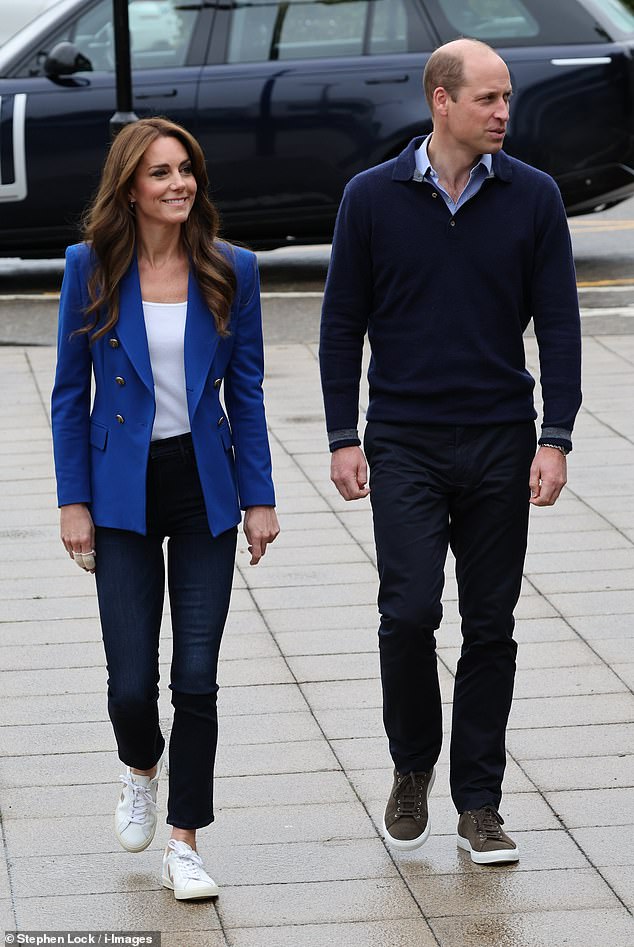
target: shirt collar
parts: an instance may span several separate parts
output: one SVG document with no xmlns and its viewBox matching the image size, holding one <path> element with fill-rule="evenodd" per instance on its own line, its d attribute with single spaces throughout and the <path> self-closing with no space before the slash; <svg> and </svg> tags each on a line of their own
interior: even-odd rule
<svg viewBox="0 0 634 947">
<path fill-rule="evenodd" d="M 414 174 L 415 180 L 421 180 L 426 176 L 436 173 L 430 161 L 428 153 L 428 145 L 432 137 L 430 133 L 415 150 L 415 164 L 416 168 Z M 486 172 L 486 177 L 494 177 L 495 173 L 492 166 L 492 154 L 482 154 L 477 164 L 472 168 L 471 175 L 478 167 L 483 167 Z"/>
</svg>

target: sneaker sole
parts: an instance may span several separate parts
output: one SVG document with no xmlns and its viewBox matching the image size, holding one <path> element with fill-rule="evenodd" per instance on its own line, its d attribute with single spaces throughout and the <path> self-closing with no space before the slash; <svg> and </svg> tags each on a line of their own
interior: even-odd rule
<svg viewBox="0 0 634 947">
<path fill-rule="evenodd" d="M 219 895 L 220 891 L 217 885 L 209 886 L 207 892 L 195 892 L 182 889 L 176 889 L 173 884 L 166 876 L 162 876 L 162 885 L 167 888 L 173 891 L 174 895 L 177 900 L 195 900 L 216 897 Z"/>
<path fill-rule="evenodd" d="M 431 821 L 429 813 L 429 805 L 428 808 L 428 818 L 426 827 L 422 834 L 414 839 L 408 840 L 395 839 L 389 832 L 384 819 L 382 825 L 384 838 L 387 844 L 391 847 L 401 851 L 409 851 L 414 850 L 422 846 L 427 840 L 430 834 L 431 828 Z M 435 780 L 435 769 L 434 769 L 428 786 L 427 795 L 427 803 Z"/>
<path fill-rule="evenodd" d="M 513 849 L 497 850 L 485 852 L 478 852 L 473 850 L 469 840 L 457 835 L 457 844 L 459 848 L 470 853 L 472 861 L 477 864 L 492 864 L 517 862 L 519 859 L 519 850 L 517 847 Z"/>
<path fill-rule="evenodd" d="M 154 830 L 145 843 L 140 846 L 130 846 L 122 837 L 119 833 L 117 827 L 117 819 L 115 814 L 114 825 L 115 823 L 115 834 L 121 846 L 127 851 L 131 853 L 139 853 L 145 850 L 153 841 L 156 830 L 156 824 Z"/>
</svg>

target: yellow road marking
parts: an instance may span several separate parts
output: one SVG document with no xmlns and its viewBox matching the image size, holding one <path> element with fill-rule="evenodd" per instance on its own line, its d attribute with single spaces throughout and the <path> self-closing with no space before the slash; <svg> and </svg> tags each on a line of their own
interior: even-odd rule
<svg viewBox="0 0 634 947">
<path fill-rule="evenodd" d="M 569 228 L 571 232 L 576 234 L 613 232 L 634 229 L 634 221 L 624 220 L 623 221 L 605 222 L 594 221 L 569 223 Z"/>
<path fill-rule="evenodd" d="M 627 286 L 634 285 L 634 278 L 621 278 L 617 279 L 606 279 L 600 280 L 578 281 L 576 286 L 579 288 L 618 286 Z"/>
</svg>

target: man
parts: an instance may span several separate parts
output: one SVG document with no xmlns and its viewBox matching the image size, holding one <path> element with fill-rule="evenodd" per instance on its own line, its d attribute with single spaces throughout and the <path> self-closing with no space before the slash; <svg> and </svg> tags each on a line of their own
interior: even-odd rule
<svg viewBox="0 0 634 947">
<path fill-rule="evenodd" d="M 442 725 L 434 633 L 440 624 L 444 565 L 449 545 L 455 556 L 463 642 L 455 680 L 450 758 L 450 790 L 459 815 L 457 842 L 477 864 L 518 861 L 518 847 L 502 829 L 499 809 L 505 761 L 505 732 L 512 699 L 516 652 L 513 611 L 518 599 L 526 547 L 529 507 L 554 505 L 566 481 L 566 456 L 580 399 L 580 327 L 573 261 L 564 209 L 555 183 L 548 176 L 506 155 L 502 150 L 512 90 L 507 66 L 488 45 L 462 38 L 437 49 L 426 65 L 424 84 L 433 119 L 432 135 L 416 139 L 396 158 L 356 176 L 346 188 L 338 216 L 323 306 L 320 357 L 327 425 L 332 456 L 331 477 L 343 498 L 353 500 L 368 495 L 366 462 L 357 433 L 359 386 L 363 341 L 367 330 L 372 354 L 369 372 L 370 396 L 364 445 L 371 471 L 370 484 L 379 575 L 380 647 L 384 722 L 396 771 L 383 822 L 386 841 L 397 849 L 413 849 L 424 843 L 430 831 L 427 803 L 441 746 Z M 536 453 L 532 380 L 526 368 L 522 333 L 532 317 L 539 348 L 544 415 Z"/>
</svg>

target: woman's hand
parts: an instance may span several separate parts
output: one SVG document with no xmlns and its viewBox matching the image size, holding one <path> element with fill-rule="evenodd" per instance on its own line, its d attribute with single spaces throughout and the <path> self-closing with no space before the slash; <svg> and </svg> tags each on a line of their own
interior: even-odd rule
<svg viewBox="0 0 634 947">
<path fill-rule="evenodd" d="M 84 570 L 93 573 L 95 572 L 94 527 L 91 515 L 86 505 L 77 503 L 62 506 L 60 512 L 60 533 L 62 542 L 70 557 Z"/>
<path fill-rule="evenodd" d="M 275 510 L 273 506 L 254 506 L 248 508 L 245 514 L 243 528 L 248 544 L 248 548 L 251 555 L 250 565 L 256 565 L 265 553 L 267 545 L 275 540 L 280 530 Z"/>
</svg>

